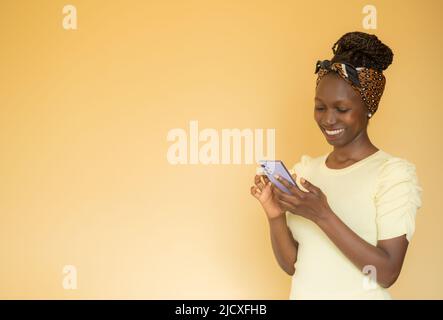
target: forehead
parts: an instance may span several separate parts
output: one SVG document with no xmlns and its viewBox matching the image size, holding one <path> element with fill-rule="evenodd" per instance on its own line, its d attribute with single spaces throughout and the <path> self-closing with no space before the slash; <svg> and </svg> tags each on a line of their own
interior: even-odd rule
<svg viewBox="0 0 443 320">
<path fill-rule="evenodd" d="M 331 102 L 348 101 L 352 103 L 363 103 L 359 94 L 349 83 L 334 72 L 328 72 L 320 81 L 316 89 L 316 93 L 315 98 L 324 101 Z"/>
</svg>

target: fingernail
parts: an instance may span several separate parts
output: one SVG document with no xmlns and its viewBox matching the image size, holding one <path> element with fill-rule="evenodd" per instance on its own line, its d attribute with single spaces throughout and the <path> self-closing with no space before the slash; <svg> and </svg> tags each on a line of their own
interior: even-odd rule
<svg viewBox="0 0 443 320">
<path fill-rule="evenodd" d="M 279 175 L 275 175 L 273 176 L 277 179 L 280 179 L 280 176 Z"/>
</svg>

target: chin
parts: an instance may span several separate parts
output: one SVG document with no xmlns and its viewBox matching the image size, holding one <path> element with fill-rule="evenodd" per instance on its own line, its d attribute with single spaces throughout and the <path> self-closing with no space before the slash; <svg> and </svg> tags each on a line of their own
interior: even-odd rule
<svg viewBox="0 0 443 320">
<path fill-rule="evenodd" d="M 340 145 L 336 143 L 338 142 L 332 142 L 326 139 L 327 143 L 332 146 L 338 146 Z"/>
<path fill-rule="evenodd" d="M 346 142 L 344 141 L 339 140 L 337 141 L 330 140 L 326 139 L 327 143 L 331 145 L 331 146 L 335 146 L 338 147 L 346 145 Z"/>
</svg>

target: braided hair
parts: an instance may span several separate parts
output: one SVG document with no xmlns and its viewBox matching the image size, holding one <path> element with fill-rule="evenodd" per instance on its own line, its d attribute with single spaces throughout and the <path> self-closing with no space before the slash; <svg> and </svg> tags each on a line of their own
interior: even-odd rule
<svg viewBox="0 0 443 320">
<path fill-rule="evenodd" d="M 361 32 L 350 32 L 345 34 L 333 45 L 332 49 L 334 56 L 330 62 L 336 62 L 349 63 L 356 67 L 362 67 L 371 68 L 380 71 L 386 70 L 393 60 L 393 53 L 391 49 L 380 41 L 377 36 Z"/>
</svg>

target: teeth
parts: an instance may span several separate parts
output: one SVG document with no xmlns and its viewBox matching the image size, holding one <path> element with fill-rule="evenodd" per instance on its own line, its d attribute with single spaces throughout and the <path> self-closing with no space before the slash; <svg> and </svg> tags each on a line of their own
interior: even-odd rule
<svg viewBox="0 0 443 320">
<path fill-rule="evenodd" d="M 331 131 L 325 129 L 326 133 L 330 135 L 335 135 L 341 133 L 343 130 L 344 132 L 344 129 L 340 129 Z"/>
</svg>

